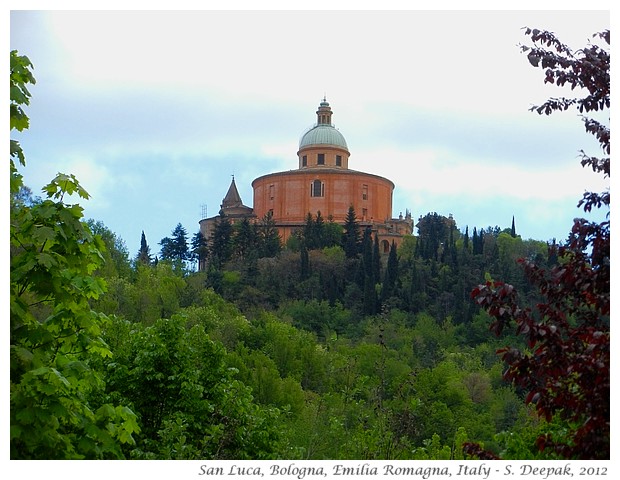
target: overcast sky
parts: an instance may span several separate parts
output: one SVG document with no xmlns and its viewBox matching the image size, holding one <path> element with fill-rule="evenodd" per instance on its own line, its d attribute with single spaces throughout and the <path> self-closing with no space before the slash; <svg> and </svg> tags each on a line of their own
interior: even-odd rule
<svg viewBox="0 0 620 480">
<path fill-rule="evenodd" d="M 609 11 L 443 11 L 356 12 L 312 11 L 308 12 L 140 11 L 13 11 L 10 16 L 10 47 L 31 58 L 37 83 L 31 88 L 30 129 L 18 137 L 26 154 L 25 182 L 37 193 L 57 172 L 74 173 L 93 198 L 84 203 L 86 217 L 100 220 L 125 241 L 132 256 L 136 254 L 143 229 L 153 253 L 159 253 L 159 243 L 180 221 L 193 236 L 205 204 L 210 217 L 217 214 L 233 174 L 244 204 L 253 206 L 251 180 L 267 173 L 296 168 L 299 136 L 314 123 L 319 102 L 325 94 L 334 112 L 333 121 L 349 143 L 350 168 L 388 177 L 395 183 L 393 216 L 410 209 L 415 219 L 429 212 L 453 215 L 460 230 L 492 226 L 509 227 L 514 214 L 518 234 L 538 240 L 566 239 L 574 217 L 585 215 L 575 207 L 585 190 L 602 191 L 607 183 L 579 165 L 579 150 L 600 156 L 598 145 L 585 131 L 576 111 L 540 116 L 528 109 L 552 96 L 571 95 L 571 91 L 543 85 L 543 70 L 532 68 L 517 44 L 527 42 L 522 26 L 553 30 L 561 40 L 576 49 L 585 46 L 593 33 L 609 28 Z"/>
</svg>

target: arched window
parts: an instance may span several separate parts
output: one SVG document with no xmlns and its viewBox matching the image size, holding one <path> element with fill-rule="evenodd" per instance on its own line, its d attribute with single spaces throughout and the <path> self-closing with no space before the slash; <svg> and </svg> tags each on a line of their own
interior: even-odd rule
<svg viewBox="0 0 620 480">
<path fill-rule="evenodd" d="M 324 195 L 324 183 L 317 179 L 318 180 L 314 180 L 311 184 L 311 197 L 323 197 Z"/>
</svg>

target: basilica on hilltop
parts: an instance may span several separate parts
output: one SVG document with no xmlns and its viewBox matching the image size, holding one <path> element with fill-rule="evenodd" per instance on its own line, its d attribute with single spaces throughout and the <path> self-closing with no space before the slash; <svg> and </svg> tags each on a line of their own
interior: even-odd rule
<svg viewBox="0 0 620 480">
<path fill-rule="evenodd" d="M 255 221 L 261 219 L 270 211 L 283 243 L 297 230 L 304 227 L 308 213 L 314 216 L 320 211 L 322 217 L 343 225 L 350 207 L 354 208 L 362 232 L 367 226 L 378 236 L 381 253 L 388 253 L 391 243 L 400 244 L 404 236 L 413 232 L 413 221 L 409 211 L 397 218 L 392 218 L 392 202 L 394 183 L 382 176 L 350 169 L 350 152 L 344 136 L 332 123 L 332 109 L 324 97 L 316 112 L 316 124 L 301 136 L 297 156 L 297 169 L 266 174 L 257 178 L 252 182 L 253 192 L 253 207 L 243 205 L 234 178 L 222 202 L 218 216 L 200 219 L 200 230 L 208 241 L 211 237 L 217 218 L 226 217 L 233 224 L 245 218 Z"/>
</svg>

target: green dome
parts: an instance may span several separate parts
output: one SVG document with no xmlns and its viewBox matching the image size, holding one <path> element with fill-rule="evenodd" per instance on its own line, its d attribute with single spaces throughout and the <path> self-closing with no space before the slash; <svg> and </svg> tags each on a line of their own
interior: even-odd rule
<svg viewBox="0 0 620 480">
<path fill-rule="evenodd" d="M 313 145 L 331 145 L 343 148 L 348 151 L 348 148 L 344 137 L 337 129 L 330 125 L 320 124 L 311 129 L 302 136 L 299 145 L 299 149 Z"/>
</svg>

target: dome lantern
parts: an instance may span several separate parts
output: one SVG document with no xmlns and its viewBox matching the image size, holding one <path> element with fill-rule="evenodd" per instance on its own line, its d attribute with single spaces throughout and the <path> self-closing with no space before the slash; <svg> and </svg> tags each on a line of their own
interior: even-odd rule
<svg viewBox="0 0 620 480">
<path fill-rule="evenodd" d="M 316 113 L 317 115 L 317 125 L 325 125 L 332 126 L 331 121 L 332 112 L 328 102 L 327 103 L 326 98 L 324 95 L 323 101 L 320 103 L 319 108 Z"/>
</svg>

